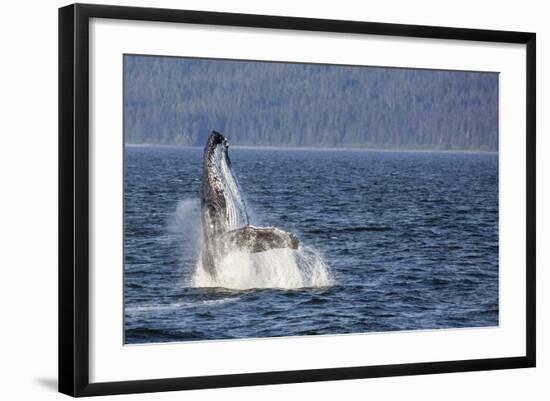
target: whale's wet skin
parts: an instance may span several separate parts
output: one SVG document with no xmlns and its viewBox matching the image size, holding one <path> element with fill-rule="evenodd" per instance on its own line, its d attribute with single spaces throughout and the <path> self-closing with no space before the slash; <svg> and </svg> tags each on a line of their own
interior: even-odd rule
<svg viewBox="0 0 550 401">
<path fill-rule="evenodd" d="M 246 229 L 247 222 L 255 227 L 274 227 L 299 239 L 299 248 L 274 246 L 265 251 L 245 234 L 230 238 L 231 249 L 224 253 L 213 274 L 203 264 L 203 164 L 204 148 L 164 147 L 126 147 L 125 159 L 125 341 L 130 344 L 156 342 L 403 330 L 491 326 L 498 325 L 498 154 L 434 153 L 231 148 L 231 167 L 248 219 L 239 220 L 236 229 Z M 232 237 L 232 229 L 221 235 Z"/>
<path fill-rule="evenodd" d="M 208 140 L 204 150 L 201 200 L 202 234 L 201 268 L 211 277 L 213 285 L 224 286 L 224 281 L 216 280 L 223 274 L 225 269 L 233 269 L 223 265 L 231 254 L 237 252 L 239 257 L 254 253 L 265 252 L 276 249 L 286 249 L 298 250 L 299 242 L 297 236 L 275 227 L 256 227 L 251 224 L 244 197 L 232 169 L 228 151 L 229 145 L 227 139 L 220 133 L 213 131 Z M 269 268 L 270 263 L 264 261 L 265 268 Z"/>
</svg>

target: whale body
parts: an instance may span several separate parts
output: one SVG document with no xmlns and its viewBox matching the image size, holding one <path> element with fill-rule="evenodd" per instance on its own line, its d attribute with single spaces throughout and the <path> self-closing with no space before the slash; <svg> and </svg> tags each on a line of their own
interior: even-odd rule
<svg viewBox="0 0 550 401">
<path fill-rule="evenodd" d="M 212 131 L 205 146 L 203 158 L 202 192 L 201 197 L 202 229 L 202 246 L 201 259 L 203 267 L 208 273 L 215 277 L 221 260 L 226 254 L 234 250 L 238 250 L 253 253 L 268 251 L 272 249 L 283 248 L 298 249 L 299 241 L 295 235 L 275 227 L 256 227 L 250 224 L 249 217 L 244 199 L 237 180 L 231 168 L 231 163 L 228 152 L 229 145 L 226 137 L 218 132 Z"/>
</svg>

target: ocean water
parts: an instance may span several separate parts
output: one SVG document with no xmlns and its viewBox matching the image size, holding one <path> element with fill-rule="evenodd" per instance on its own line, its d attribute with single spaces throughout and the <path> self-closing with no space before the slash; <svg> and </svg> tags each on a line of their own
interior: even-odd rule
<svg viewBox="0 0 550 401">
<path fill-rule="evenodd" d="M 124 307 L 126 344 L 247 338 L 495 326 L 499 325 L 498 224 L 498 153 L 411 152 L 352 150 L 317 150 L 230 148 L 230 156 L 254 225 L 273 225 L 297 234 L 302 244 L 298 251 L 275 250 L 253 255 L 231 254 L 225 262 L 221 276 L 214 282 L 200 267 L 200 200 L 203 148 L 179 147 L 127 147 L 125 151 L 125 232 Z"/>
</svg>

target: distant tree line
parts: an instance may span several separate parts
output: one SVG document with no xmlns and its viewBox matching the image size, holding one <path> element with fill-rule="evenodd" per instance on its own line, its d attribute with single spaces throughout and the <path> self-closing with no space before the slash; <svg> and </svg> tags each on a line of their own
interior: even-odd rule
<svg viewBox="0 0 550 401">
<path fill-rule="evenodd" d="M 126 144 L 162 144 L 203 145 L 212 129 L 225 133 L 233 144 L 242 145 L 309 147 L 353 147 L 431 149 L 498 150 L 498 73 L 492 73 L 342 66 L 139 56 L 124 56 L 124 115 Z"/>
</svg>

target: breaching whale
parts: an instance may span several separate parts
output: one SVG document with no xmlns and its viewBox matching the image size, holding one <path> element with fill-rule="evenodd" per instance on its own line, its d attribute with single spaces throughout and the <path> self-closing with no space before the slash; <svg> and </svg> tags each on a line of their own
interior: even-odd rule
<svg viewBox="0 0 550 401">
<path fill-rule="evenodd" d="M 203 267 L 209 274 L 215 277 L 221 260 L 229 251 L 238 250 L 253 253 L 266 251 L 271 249 L 284 248 L 298 249 L 299 241 L 294 234 L 286 232 L 276 227 L 256 227 L 251 225 L 245 203 L 237 180 L 232 170 L 228 151 L 229 145 L 226 137 L 215 131 L 211 132 L 204 150 L 201 201 L 202 223 L 202 246 L 201 259 Z"/>
</svg>

